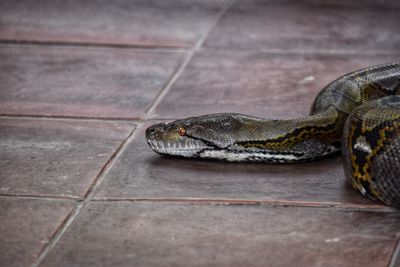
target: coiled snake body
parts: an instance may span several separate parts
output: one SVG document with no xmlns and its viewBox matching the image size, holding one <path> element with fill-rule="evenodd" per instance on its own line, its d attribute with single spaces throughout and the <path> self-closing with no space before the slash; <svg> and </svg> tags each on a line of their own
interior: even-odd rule
<svg viewBox="0 0 400 267">
<path fill-rule="evenodd" d="M 151 148 L 157 153 L 189 157 L 224 159 L 230 161 L 261 161 L 273 163 L 285 163 L 307 161 L 324 158 L 343 150 L 345 176 L 357 190 L 370 199 L 379 200 L 390 206 L 400 207 L 400 63 L 392 63 L 366 68 L 345 75 L 330 83 L 318 94 L 312 106 L 310 115 L 302 118 L 283 120 L 276 120 L 231 113 L 212 114 L 153 125 L 146 130 L 146 139 Z"/>
</svg>

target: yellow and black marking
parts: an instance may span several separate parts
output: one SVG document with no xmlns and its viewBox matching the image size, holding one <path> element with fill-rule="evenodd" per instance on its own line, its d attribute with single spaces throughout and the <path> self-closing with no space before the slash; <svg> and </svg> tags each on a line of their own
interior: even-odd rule
<svg viewBox="0 0 400 267">
<path fill-rule="evenodd" d="M 257 149 L 282 152 L 289 151 L 295 146 L 300 143 L 310 139 L 314 139 L 322 144 L 335 146 L 336 147 L 340 147 L 340 141 L 342 133 L 342 127 L 340 127 L 340 123 L 335 123 L 319 126 L 320 125 L 308 126 L 300 126 L 292 131 L 280 136 L 276 138 L 269 139 L 263 140 L 253 140 L 249 141 L 237 142 L 236 144 L 246 149 Z"/>
<path fill-rule="evenodd" d="M 350 152 L 350 162 L 352 170 L 352 184 L 354 188 L 358 190 L 364 195 L 372 199 L 379 199 L 381 192 L 377 191 L 374 185 L 376 179 L 381 179 L 381 177 L 373 177 L 371 174 L 371 167 L 375 158 L 379 155 L 379 153 L 385 149 L 385 146 L 389 144 L 392 139 L 398 137 L 400 126 L 400 119 L 395 120 L 388 120 L 369 130 L 364 125 L 363 121 L 357 121 L 352 124 L 349 132 L 348 141 L 348 149 Z M 370 149 L 366 150 L 354 148 L 361 138 L 362 136 L 365 143 L 369 145 Z"/>
</svg>

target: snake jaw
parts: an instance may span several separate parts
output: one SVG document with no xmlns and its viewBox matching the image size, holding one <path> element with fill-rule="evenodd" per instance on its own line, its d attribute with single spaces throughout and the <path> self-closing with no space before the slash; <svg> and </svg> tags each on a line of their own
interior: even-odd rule
<svg viewBox="0 0 400 267">
<path fill-rule="evenodd" d="M 192 138 L 188 136 L 182 134 L 180 130 L 182 126 L 181 124 L 172 122 L 173 123 L 162 123 L 153 125 L 146 129 L 146 138 L 147 142 L 151 149 L 160 154 L 179 156 L 188 157 L 197 157 L 203 150 L 211 147 L 210 145 L 205 143 L 198 139 Z"/>
</svg>

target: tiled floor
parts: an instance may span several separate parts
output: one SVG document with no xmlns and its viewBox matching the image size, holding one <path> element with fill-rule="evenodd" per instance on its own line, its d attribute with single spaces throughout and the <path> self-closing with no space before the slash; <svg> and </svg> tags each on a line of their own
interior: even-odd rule
<svg viewBox="0 0 400 267">
<path fill-rule="evenodd" d="M 242 164 L 163 157 L 152 152 L 145 142 L 143 134 L 146 127 L 154 122 L 213 112 L 237 112 L 274 118 L 306 115 L 314 97 L 325 84 L 348 71 L 367 66 L 400 59 L 400 15 L 400 3 L 393 1 L 235 0 L 190 0 L 46 1 L 20 1 L 4 0 L 0 5 L 0 266 L 390 266 L 400 266 L 400 212 L 365 199 L 345 183 L 340 157 L 312 163 L 289 165 Z"/>
</svg>

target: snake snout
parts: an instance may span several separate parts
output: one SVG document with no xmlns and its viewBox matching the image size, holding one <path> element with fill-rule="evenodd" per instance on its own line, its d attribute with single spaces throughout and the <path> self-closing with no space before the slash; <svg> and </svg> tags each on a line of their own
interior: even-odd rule
<svg viewBox="0 0 400 267">
<path fill-rule="evenodd" d="M 148 144 L 151 148 L 157 152 L 161 147 L 163 144 L 163 142 L 162 142 L 165 125 L 164 122 L 163 124 L 159 124 L 153 125 L 147 128 L 145 132 L 146 140 Z"/>
<path fill-rule="evenodd" d="M 151 126 L 146 129 L 145 135 L 147 140 L 155 140 L 160 139 L 161 136 L 164 131 L 164 129 L 166 125 L 165 123 L 159 123 L 161 124 L 156 124 Z"/>
</svg>

